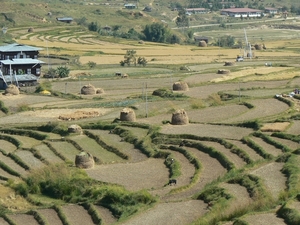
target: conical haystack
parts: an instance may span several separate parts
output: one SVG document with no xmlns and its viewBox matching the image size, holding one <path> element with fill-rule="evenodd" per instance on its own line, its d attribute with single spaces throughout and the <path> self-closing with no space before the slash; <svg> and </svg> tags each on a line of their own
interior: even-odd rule
<svg viewBox="0 0 300 225">
<path fill-rule="evenodd" d="M 9 86 L 5 89 L 5 93 L 3 94 L 8 95 L 19 95 L 20 91 L 19 91 L 18 87 L 12 84 L 8 85 Z"/>
<path fill-rule="evenodd" d="M 198 45 L 200 47 L 207 47 L 207 43 L 204 41 L 200 41 Z"/>
<path fill-rule="evenodd" d="M 71 125 L 68 127 L 68 132 L 71 133 L 75 133 L 82 134 L 82 129 L 79 125 L 75 124 Z"/>
<path fill-rule="evenodd" d="M 136 121 L 136 116 L 134 111 L 130 108 L 124 108 L 120 113 L 120 120 L 123 121 L 129 121 L 133 122 Z"/>
<path fill-rule="evenodd" d="M 172 115 L 172 117 L 171 124 L 176 125 L 185 125 L 189 123 L 189 120 L 187 114 L 184 109 L 178 109 L 180 110 L 176 110 Z"/>
<path fill-rule="evenodd" d="M 188 91 L 189 89 L 188 84 L 185 82 L 175 82 L 173 85 L 173 91 Z"/>
<path fill-rule="evenodd" d="M 224 66 L 231 66 L 235 65 L 235 62 L 227 62 L 229 61 L 225 62 Z"/>
<path fill-rule="evenodd" d="M 254 46 L 256 51 L 257 50 L 262 50 L 263 49 L 263 45 L 261 44 L 256 44 Z"/>
<path fill-rule="evenodd" d="M 97 88 L 96 90 L 96 94 L 100 94 L 104 93 L 104 89 L 102 88 Z"/>
<path fill-rule="evenodd" d="M 75 163 L 76 167 L 86 169 L 93 168 L 95 163 L 94 160 L 93 156 L 89 153 L 85 152 L 81 152 L 80 154 L 76 155 L 75 159 Z"/>
<path fill-rule="evenodd" d="M 95 95 L 96 93 L 96 89 L 93 85 L 89 84 L 88 85 L 84 85 L 81 89 L 81 94 L 88 95 Z"/>
</svg>

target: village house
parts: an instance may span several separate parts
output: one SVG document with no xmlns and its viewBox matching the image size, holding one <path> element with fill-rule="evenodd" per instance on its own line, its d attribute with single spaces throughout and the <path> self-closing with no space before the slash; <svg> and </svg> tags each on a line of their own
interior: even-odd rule
<svg viewBox="0 0 300 225">
<path fill-rule="evenodd" d="M 123 5 L 125 6 L 124 7 L 127 9 L 136 9 L 137 8 L 136 4 L 128 3 Z"/>
<path fill-rule="evenodd" d="M 205 14 L 210 12 L 210 11 L 209 9 L 201 8 L 186 8 L 185 11 L 186 13 L 191 14 Z"/>
<path fill-rule="evenodd" d="M 268 14 L 277 14 L 278 13 L 278 9 L 276 8 L 265 8 L 265 13 Z"/>
<path fill-rule="evenodd" d="M 57 17 L 56 20 L 60 22 L 68 23 L 72 23 L 73 19 L 74 18 L 68 17 Z"/>
<path fill-rule="evenodd" d="M 220 13 L 222 14 L 220 15 L 225 15 L 230 17 L 241 18 L 258 18 L 262 16 L 262 11 L 260 10 L 248 8 L 229 8 L 227 9 L 222 9 Z"/>
<path fill-rule="evenodd" d="M 0 46 L 0 88 L 5 89 L 8 84 L 15 83 L 19 86 L 28 86 L 33 85 L 37 82 L 38 78 L 41 74 L 41 65 L 45 62 L 38 60 L 39 51 L 42 49 L 40 48 L 15 43 L 7 45 Z"/>
</svg>

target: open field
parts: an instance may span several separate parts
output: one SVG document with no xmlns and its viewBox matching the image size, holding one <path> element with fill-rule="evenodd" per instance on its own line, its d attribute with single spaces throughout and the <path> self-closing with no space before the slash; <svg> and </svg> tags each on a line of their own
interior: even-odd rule
<svg viewBox="0 0 300 225">
<path fill-rule="evenodd" d="M 14 29 L 14 35 L 18 43 L 42 47 L 43 58 L 49 61 L 42 67 L 64 65 L 71 68 L 70 76 L 64 79 L 40 78 L 39 84 L 50 83 L 52 95 L 46 96 L 35 92 L 35 87 L 21 88 L 21 94 L 14 96 L 1 95 L 0 100 L 9 112 L 0 114 L 0 193 L 3 224 L 15 225 L 54 224 L 87 224 L 129 224 L 176 224 L 180 225 L 197 224 L 207 225 L 244 223 L 253 224 L 288 224 L 288 215 L 280 212 L 291 201 L 296 214 L 300 214 L 299 203 L 299 133 L 299 118 L 300 102 L 297 97 L 273 97 L 277 94 L 288 94 L 300 86 L 299 71 L 300 41 L 296 30 L 275 29 L 270 26 L 247 29 L 251 43 L 266 42 L 267 49 L 255 51 L 255 57 L 236 63 L 232 66 L 223 66 L 226 61 L 233 62 L 241 50 L 211 46 L 201 48 L 194 45 L 172 45 L 128 40 L 110 41 L 91 33 L 74 29 L 70 25 L 67 30 L 64 26 L 36 28 L 34 33 L 28 33 L 25 27 Z M 52 183 L 43 179 L 41 185 L 28 190 L 27 196 L 13 191 L 20 183 L 26 192 L 26 178 L 37 174 L 49 165 L 64 164 L 69 171 L 75 170 L 75 157 L 83 151 L 91 153 L 95 162 L 94 168 L 78 170 L 75 185 L 68 187 L 64 196 L 55 193 L 33 193 Z M 133 49 L 148 60 L 147 66 L 120 67 L 119 63 L 128 49 Z M 177 81 L 186 82 L 189 87 L 187 91 L 171 91 L 168 96 L 156 96 L 152 93 L 159 89 L 170 90 Z M 173 113 L 183 108 L 188 116 L 188 123 L 181 125 L 172 122 Z M 81 87 L 88 84 L 104 89 L 104 93 L 93 95 L 80 94 Z M 60 116 L 75 114 L 79 111 L 97 112 L 97 116 L 64 120 Z M 124 108 L 131 108 L 137 117 L 132 121 L 122 121 L 120 115 Z M 55 185 L 68 186 L 64 170 L 52 174 L 45 172 L 43 176 L 60 174 L 62 179 Z M 228 29 L 221 31 L 244 39 L 242 29 Z M 222 34 L 218 30 L 201 33 L 210 36 L 211 40 Z M 82 132 L 70 133 L 69 126 L 76 124 L 82 128 Z M 67 60 L 47 58 L 47 50 L 51 55 L 64 56 Z M 116 77 L 115 72 L 128 73 L 128 78 Z M 217 74 L 220 69 L 230 69 L 230 74 Z M 93 69 L 86 65 L 91 61 L 97 63 Z M 118 205 L 119 200 L 125 200 L 126 204 Z M 137 200 L 132 199 L 131 194 L 137 194 Z M 272 66 L 266 66 L 265 62 L 272 62 Z M 176 184 L 169 184 L 170 180 L 176 180 Z M 147 200 L 149 194 L 155 201 Z"/>
</svg>

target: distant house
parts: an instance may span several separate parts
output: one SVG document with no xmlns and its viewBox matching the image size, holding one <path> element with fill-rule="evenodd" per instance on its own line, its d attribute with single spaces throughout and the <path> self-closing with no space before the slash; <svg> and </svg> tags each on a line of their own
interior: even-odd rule
<svg viewBox="0 0 300 225">
<path fill-rule="evenodd" d="M 265 13 L 270 14 L 277 14 L 278 13 L 278 9 L 276 8 L 265 8 Z"/>
<path fill-rule="evenodd" d="M 73 18 L 69 17 L 57 17 L 56 20 L 60 22 L 69 23 L 71 23 L 73 20 Z"/>
<path fill-rule="evenodd" d="M 200 36 L 195 36 L 194 38 L 195 42 L 205 41 L 208 45 L 209 39 L 208 37 Z"/>
<path fill-rule="evenodd" d="M 125 6 L 124 7 L 127 9 L 133 9 L 137 8 L 136 4 L 128 3 L 123 5 Z"/>
<path fill-rule="evenodd" d="M 220 15 L 224 15 L 232 17 L 241 18 L 241 17 L 244 18 L 250 17 L 248 18 L 254 18 L 261 17 L 262 15 L 262 11 L 260 10 L 248 8 L 230 8 L 228 9 L 222 9 L 220 13 L 222 14 Z"/>
<path fill-rule="evenodd" d="M 205 14 L 210 12 L 210 11 L 209 9 L 201 8 L 186 8 L 185 11 L 186 13 L 191 14 Z"/>
<path fill-rule="evenodd" d="M 31 85 L 36 82 L 38 78 L 41 74 L 41 69 L 43 61 L 38 60 L 39 51 L 43 49 L 25 45 L 15 43 L 7 45 L 4 46 L 0 46 L 0 67 L 1 65 L 0 74 L 0 88 L 4 88 L 10 83 L 15 82 L 19 85 L 23 86 L 27 85 Z"/>
</svg>

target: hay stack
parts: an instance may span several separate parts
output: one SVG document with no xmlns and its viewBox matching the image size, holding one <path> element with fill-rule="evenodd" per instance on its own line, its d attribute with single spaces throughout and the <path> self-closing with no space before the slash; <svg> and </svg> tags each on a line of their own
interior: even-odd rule
<svg viewBox="0 0 300 225">
<path fill-rule="evenodd" d="M 86 169 L 93 168 L 95 163 L 94 160 L 93 156 L 90 153 L 86 152 L 81 152 L 80 154 L 76 155 L 75 159 L 75 163 L 76 167 Z"/>
<path fill-rule="evenodd" d="M 93 85 L 89 84 L 88 85 L 84 85 L 81 90 L 81 94 L 88 95 L 95 95 L 96 93 L 96 89 Z"/>
<path fill-rule="evenodd" d="M 198 45 L 200 47 L 207 47 L 207 43 L 204 41 L 200 41 Z"/>
<path fill-rule="evenodd" d="M 217 73 L 220 74 L 229 74 L 230 72 L 230 70 L 220 69 L 219 69 Z"/>
<path fill-rule="evenodd" d="M 19 91 L 18 87 L 12 84 L 8 85 L 9 86 L 5 89 L 5 93 L 3 94 L 8 95 L 19 95 L 20 91 Z"/>
<path fill-rule="evenodd" d="M 79 125 L 75 124 L 71 125 L 68 127 L 68 132 L 71 133 L 75 133 L 82 134 L 82 129 Z"/>
<path fill-rule="evenodd" d="M 100 94 L 104 93 L 104 89 L 102 88 L 97 88 L 96 90 L 96 94 Z"/>
<path fill-rule="evenodd" d="M 123 121 L 129 121 L 133 122 L 136 121 L 136 116 L 134 111 L 130 108 L 124 108 L 120 113 L 120 120 Z"/>
<path fill-rule="evenodd" d="M 184 109 L 178 109 L 180 110 L 176 110 L 172 115 L 172 117 L 171 124 L 176 125 L 185 125 L 189 123 L 189 120 L 187 114 Z"/>
<path fill-rule="evenodd" d="M 235 62 L 227 62 L 229 61 L 225 62 L 224 66 L 231 66 L 235 65 Z"/>
<path fill-rule="evenodd" d="M 173 85 L 173 91 L 188 91 L 189 89 L 188 84 L 186 82 L 182 82 L 182 81 L 180 82 L 175 82 Z"/>
<path fill-rule="evenodd" d="M 256 44 L 254 46 L 256 51 L 257 50 L 262 50 L 263 49 L 263 45 L 261 44 Z"/>
<path fill-rule="evenodd" d="M 31 26 L 28 30 L 28 33 L 34 32 L 34 28 L 32 27 Z"/>
</svg>

